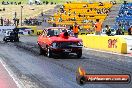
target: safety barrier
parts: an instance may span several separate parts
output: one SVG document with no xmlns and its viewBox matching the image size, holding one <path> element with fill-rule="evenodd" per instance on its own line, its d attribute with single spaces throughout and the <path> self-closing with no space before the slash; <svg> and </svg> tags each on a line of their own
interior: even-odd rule
<svg viewBox="0 0 132 88">
<path fill-rule="evenodd" d="M 30 28 L 32 32 L 31 35 L 38 35 L 42 34 L 43 30 L 37 28 L 37 26 L 24 26 L 22 27 Z"/>
<path fill-rule="evenodd" d="M 124 54 L 128 53 L 127 52 L 127 44 L 124 38 L 117 36 L 112 36 L 100 35 L 102 36 L 94 35 L 79 35 L 79 39 L 80 37 L 83 41 L 83 43 L 84 47 L 96 49 L 101 50 L 107 51 L 116 52 Z"/>
</svg>

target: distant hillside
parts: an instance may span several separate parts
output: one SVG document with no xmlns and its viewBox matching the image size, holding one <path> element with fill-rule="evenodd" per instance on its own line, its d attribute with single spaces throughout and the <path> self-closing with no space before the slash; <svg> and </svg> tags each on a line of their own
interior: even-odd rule
<svg viewBox="0 0 132 88">
<path fill-rule="evenodd" d="M 98 0 L 36 0 L 37 1 L 46 2 L 46 1 L 50 2 L 59 3 L 63 3 L 67 1 L 76 1 L 74 2 L 79 1 L 93 2 L 105 2 L 116 1 L 120 3 L 121 3 L 125 0 L 100 0 L 102 1 Z M 8 2 L 6 1 L 11 2 L 20 2 L 20 1 L 24 4 L 26 4 L 30 1 L 33 1 L 34 3 L 35 0 L 0 0 L 1 3 L 3 1 Z M 125 1 L 132 2 L 131 0 L 127 0 Z"/>
<path fill-rule="evenodd" d="M 4 0 L 0 0 L 0 3 L 4 1 L 5 2 L 18 2 L 16 3 L 21 2 L 23 3 L 21 4 L 26 4 L 30 2 L 28 1 L 33 1 L 34 3 L 35 0 Z M 65 0 L 40 0 L 42 2 L 44 2 L 49 1 L 47 2 L 52 2 L 56 3 L 65 2 Z M 35 1 L 40 1 L 38 0 L 37 0 Z"/>
<path fill-rule="evenodd" d="M 44 12 L 50 9 L 55 9 L 53 8 L 57 5 L 23 5 L 22 13 L 23 11 L 22 15 L 24 20 L 24 18 L 27 18 L 34 17 L 39 15 L 40 14 L 42 13 L 40 12 Z M 21 5 L 0 5 L 0 9 L 4 10 L 2 9 L 5 8 L 5 11 L 0 11 L 0 17 L 11 19 L 15 18 L 14 17 L 15 11 L 17 14 L 17 18 L 20 18 L 21 14 Z"/>
</svg>

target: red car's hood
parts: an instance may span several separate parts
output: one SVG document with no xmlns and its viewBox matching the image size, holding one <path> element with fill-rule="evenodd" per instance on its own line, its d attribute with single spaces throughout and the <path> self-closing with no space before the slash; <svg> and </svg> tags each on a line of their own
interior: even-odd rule
<svg viewBox="0 0 132 88">
<path fill-rule="evenodd" d="M 54 36 L 49 38 L 51 39 L 50 40 L 53 42 L 76 42 L 81 41 L 83 40 L 78 38 L 72 37 L 65 38 L 58 36 L 60 37 Z"/>
</svg>

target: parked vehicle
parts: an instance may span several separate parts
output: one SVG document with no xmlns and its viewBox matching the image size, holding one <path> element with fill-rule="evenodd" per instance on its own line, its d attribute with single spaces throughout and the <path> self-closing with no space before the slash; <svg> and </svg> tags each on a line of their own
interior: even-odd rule
<svg viewBox="0 0 132 88">
<path fill-rule="evenodd" d="M 18 29 L 14 28 L 16 29 L 11 30 L 7 30 L 5 33 L 5 35 L 3 39 L 3 41 L 8 42 L 19 42 Z"/>
</svg>

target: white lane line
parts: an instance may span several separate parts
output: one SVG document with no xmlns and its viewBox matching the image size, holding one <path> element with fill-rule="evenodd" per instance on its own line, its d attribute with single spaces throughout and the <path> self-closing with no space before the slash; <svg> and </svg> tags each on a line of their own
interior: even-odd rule
<svg viewBox="0 0 132 88">
<path fill-rule="evenodd" d="M 18 88 L 25 88 L 23 83 L 19 80 L 9 68 L 7 64 L 3 61 L 1 57 L 0 58 L 0 62 L 6 70 L 13 80 Z"/>
<path fill-rule="evenodd" d="M 86 50 L 91 50 L 95 51 L 100 52 L 111 54 L 123 56 L 132 57 L 132 56 L 131 56 L 128 54 L 122 54 L 114 52 L 107 51 L 99 50 L 88 48 L 83 48 Z"/>
</svg>

